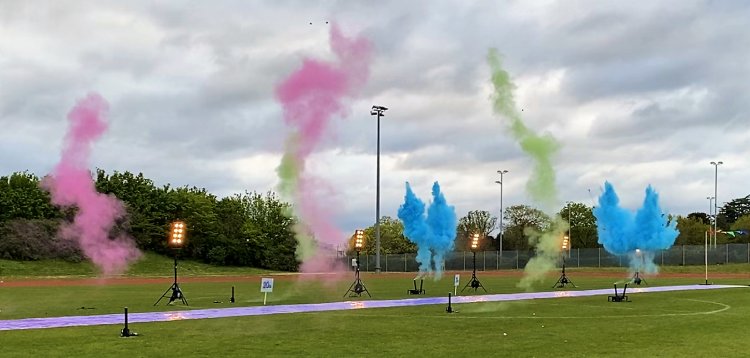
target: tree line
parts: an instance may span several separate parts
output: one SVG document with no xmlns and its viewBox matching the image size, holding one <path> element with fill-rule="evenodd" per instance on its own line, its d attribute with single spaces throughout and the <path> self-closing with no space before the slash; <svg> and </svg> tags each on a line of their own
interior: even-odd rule
<svg viewBox="0 0 750 358">
<path fill-rule="evenodd" d="M 295 271 L 300 263 L 295 259 L 296 242 L 292 231 L 297 219 L 292 216 L 291 204 L 284 202 L 274 193 L 247 192 L 219 198 L 202 188 L 159 186 L 142 174 L 116 171 L 110 174 L 98 169 L 93 177 L 98 192 L 114 195 L 124 202 L 128 214 L 113 227 L 113 233 L 125 232 L 132 236 L 141 250 L 169 254 L 165 239 L 169 224 L 174 219 L 183 219 L 189 224 L 189 240 L 181 252 L 182 256 L 215 264 L 259 267 L 277 270 Z M 80 261 L 83 257 L 75 244 L 56 237 L 59 223 L 74 218 L 75 208 L 62 210 L 51 204 L 49 194 L 39 186 L 40 178 L 27 172 L 17 172 L 0 178 L 0 258 L 26 260 L 53 258 Z M 481 233 L 480 250 L 531 250 L 524 233 L 526 229 L 545 230 L 553 218 L 542 211 L 527 205 L 512 205 L 503 210 L 503 234 L 500 238 L 498 217 L 485 210 L 470 211 L 459 219 L 454 250 L 469 250 L 469 238 L 475 233 Z M 727 202 L 715 218 L 701 212 L 671 217 L 680 232 L 676 244 L 702 244 L 705 233 L 715 219 L 720 230 L 731 233 L 717 235 L 720 243 L 749 242 L 750 238 L 745 232 L 750 231 L 750 195 Z M 555 214 L 570 222 L 569 237 L 573 248 L 599 248 L 596 223 L 591 206 L 570 201 Z M 380 219 L 381 253 L 388 254 L 416 252 L 416 246 L 403 235 L 403 225 L 399 220 L 385 216 Z M 364 228 L 366 240 L 362 253 L 375 254 L 375 226 Z M 339 251 L 353 252 L 353 235 L 349 247 Z"/>
<path fill-rule="evenodd" d="M 250 192 L 219 198 L 202 188 L 159 186 L 141 174 L 114 171 L 111 175 L 97 169 L 94 179 L 97 192 L 117 196 L 125 205 L 127 215 L 114 226 L 113 232 L 126 232 L 134 239 L 140 249 L 165 254 L 171 254 L 165 241 L 170 221 L 181 219 L 188 223 L 188 241 L 180 253 L 181 257 L 192 258 L 215 264 L 259 267 L 277 270 L 294 271 L 299 267 L 295 257 L 296 243 L 292 229 L 295 221 L 289 214 L 291 205 L 282 201 L 272 192 L 264 193 Z M 22 260 L 57 258 L 78 262 L 84 258 L 75 244 L 56 236 L 60 221 L 73 219 L 75 209 L 60 209 L 50 203 L 50 195 L 39 186 L 40 178 L 27 172 L 17 172 L 0 178 L 0 258 Z"/>
</svg>

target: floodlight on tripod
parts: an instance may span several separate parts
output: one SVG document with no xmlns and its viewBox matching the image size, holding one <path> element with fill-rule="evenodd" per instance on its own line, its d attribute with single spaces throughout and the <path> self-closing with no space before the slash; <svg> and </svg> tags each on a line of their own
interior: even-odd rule
<svg viewBox="0 0 750 358">
<path fill-rule="evenodd" d="M 462 290 L 462 292 L 469 287 L 473 288 L 475 292 L 481 287 L 486 293 L 487 291 L 481 283 L 476 276 L 476 253 L 479 248 L 479 244 L 480 234 L 478 233 L 474 233 L 471 238 L 470 247 L 473 253 L 473 266 L 472 277 L 471 279 Z"/>
<path fill-rule="evenodd" d="M 354 247 L 356 251 L 357 255 L 355 263 L 355 279 L 343 297 L 350 293 L 350 297 L 359 296 L 363 293 L 367 293 L 369 297 L 372 297 L 362 281 L 360 277 L 360 261 L 359 259 L 361 250 L 364 246 L 364 230 L 355 230 L 354 241 Z"/>
<path fill-rule="evenodd" d="M 170 226 L 171 228 L 168 237 L 168 246 L 173 250 L 174 256 L 174 282 L 154 304 L 155 307 L 164 297 L 166 297 L 170 292 L 168 304 L 172 304 L 175 300 L 180 300 L 183 304 L 188 305 L 188 303 L 177 281 L 177 268 L 178 264 L 177 259 L 177 254 L 184 245 L 186 241 L 187 231 L 187 225 L 182 221 L 177 221 L 171 222 Z"/>
<path fill-rule="evenodd" d="M 562 239 L 561 246 L 561 254 L 562 264 L 561 275 L 557 281 L 553 286 L 553 288 L 564 288 L 568 283 L 574 287 L 578 287 L 567 277 L 565 269 L 565 257 L 569 255 L 570 249 L 570 239 L 568 235 L 564 235 Z"/>
</svg>

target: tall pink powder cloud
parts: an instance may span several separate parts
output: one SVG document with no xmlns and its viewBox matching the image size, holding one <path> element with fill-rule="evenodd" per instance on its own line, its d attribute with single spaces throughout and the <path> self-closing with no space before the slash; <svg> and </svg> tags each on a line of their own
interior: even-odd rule
<svg viewBox="0 0 750 358">
<path fill-rule="evenodd" d="M 53 204 L 63 208 L 75 207 L 77 211 L 72 223 L 65 223 L 60 229 L 60 235 L 64 238 L 77 241 L 84 254 L 106 275 L 118 274 L 124 272 L 129 264 L 139 258 L 141 254 L 132 238 L 122 235 L 111 237 L 110 232 L 116 221 L 125 215 L 124 204 L 114 196 L 97 193 L 88 165 L 93 142 L 103 135 L 107 128 L 106 115 L 109 105 L 100 95 L 93 93 L 78 102 L 68 115 L 69 127 L 65 139 L 61 159 L 52 172 L 42 183 L 43 188 L 50 192 Z"/>
<path fill-rule="evenodd" d="M 306 171 L 306 163 L 309 156 L 324 139 L 324 135 L 330 130 L 332 119 L 345 116 L 347 112 L 346 101 L 354 97 L 364 85 L 368 77 L 372 54 L 370 42 L 364 36 L 346 37 L 335 24 L 331 27 L 329 39 L 331 50 L 336 57 L 335 61 L 329 62 L 308 58 L 303 60 L 300 68 L 289 75 L 276 87 L 276 96 L 283 108 L 284 122 L 293 130 L 286 143 L 286 150 L 278 171 L 280 182 L 279 187 L 282 193 L 293 200 L 295 213 L 301 221 L 296 230 L 298 243 L 297 256 L 302 262 L 301 271 L 306 272 L 326 271 L 332 268 L 324 250 L 329 250 L 346 242 L 347 237 L 333 222 L 335 203 L 331 202 L 331 189 L 322 178 L 317 178 Z"/>
</svg>

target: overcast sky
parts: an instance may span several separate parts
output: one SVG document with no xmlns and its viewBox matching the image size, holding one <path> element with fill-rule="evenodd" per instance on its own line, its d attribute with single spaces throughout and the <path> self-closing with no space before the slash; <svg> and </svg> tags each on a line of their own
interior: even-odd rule
<svg viewBox="0 0 750 358">
<path fill-rule="evenodd" d="M 369 81 L 357 99 L 349 103 L 349 116 L 336 119 L 324 143 L 312 157 L 309 170 L 334 188 L 329 205 L 338 208 L 335 220 L 346 231 L 370 225 L 375 219 L 376 120 L 368 112 L 373 104 L 390 107 L 381 123 L 381 214 L 395 217 L 408 180 L 418 195 L 428 202 L 431 183 L 437 179 L 460 218 L 470 210 L 500 211 L 499 169 L 507 170 L 503 191 L 504 205 L 532 204 L 524 189 L 532 164 L 507 132 L 505 120 L 491 113 L 489 71 L 485 58 L 489 47 L 497 48 L 517 86 L 517 99 L 529 128 L 552 135 L 563 145 L 555 161 L 560 200 L 592 204 L 606 179 L 613 183 L 625 206 L 633 209 L 642 203 L 645 187 L 651 183 L 660 193 L 664 210 L 678 215 L 707 210 L 714 188 L 714 167 L 708 162 L 722 160 L 718 173 L 719 203 L 750 194 L 750 35 L 750 3 L 743 1 L 504 1 L 28 1 L 0 0 L 0 174 L 28 170 L 42 177 L 57 163 L 67 123 L 65 116 L 76 101 L 94 90 L 110 101 L 110 129 L 95 146 L 91 166 L 108 170 L 140 172 L 160 184 L 201 186 L 218 195 L 274 189 L 278 181 L 276 173 L 287 132 L 273 91 L 276 85 L 299 67 L 304 57 L 331 59 L 326 21 L 338 23 L 346 34 L 361 33 L 373 42 L 374 58 Z"/>
</svg>

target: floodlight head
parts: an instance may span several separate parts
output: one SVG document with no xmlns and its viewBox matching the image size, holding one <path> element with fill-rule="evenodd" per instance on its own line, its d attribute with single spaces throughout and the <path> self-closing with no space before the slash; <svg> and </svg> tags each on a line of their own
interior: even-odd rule
<svg viewBox="0 0 750 358">
<path fill-rule="evenodd" d="M 359 252 L 363 248 L 364 244 L 364 231 L 362 230 L 355 230 L 355 250 Z"/>
<path fill-rule="evenodd" d="M 502 181 L 495 181 L 495 183 L 500 184 L 502 185 Z"/>
<path fill-rule="evenodd" d="M 478 249 L 479 245 L 478 246 L 479 240 L 479 233 L 475 233 L 472 235 L 471 246 L 471 250 L 474 251 Z"/>
<path fill-rule="evenodd" d="M 384 111 L 388 110 L 388 108 L 381 106 L 374 105 L 371 109 L 371 115 L 385 116 L 384 115 Z"/>
<path fill-rule="evenodd" d="M 561 248 L 563 250 L 569 250 L 570 248 L 570 244 L 569 237 L 568 235 L 564 235 L 563 238 Z"/>
<path fill-rule="evenodd" d="M 499 174 L 503 174 L 508 173 L 508 170 L 498 170 L 497 173 Z"/>
<path fill-rule="evenodd" d="M 186 241 L 186 226 L 184 222 L 179 220 L 171 223 L 171 229 L 168 238 L 168 246 L 175 249 L 179 249 L 183 247 Z"/>
</svg>

